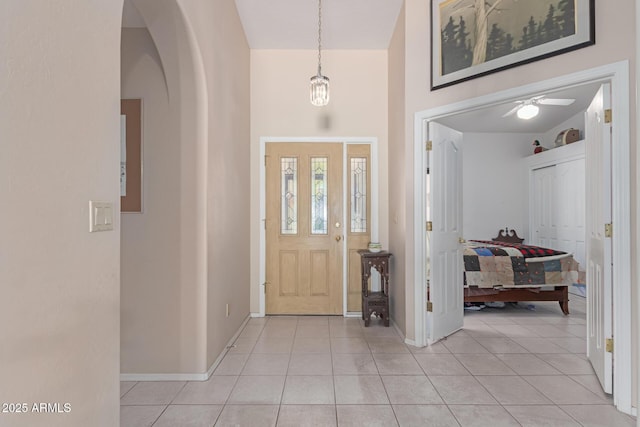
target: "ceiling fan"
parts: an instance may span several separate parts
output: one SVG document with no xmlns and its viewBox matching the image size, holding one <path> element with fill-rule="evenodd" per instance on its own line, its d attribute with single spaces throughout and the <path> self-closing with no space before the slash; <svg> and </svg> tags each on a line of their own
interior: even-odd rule
<svg viewBox="0 0 640 427">
<path fill-rule="evenodd" d="M 507 117 L 517 113 L 517 116 L 522 119 L 528 120 L 536 116 L 539 111 L 539 105 L 546 105 L 567 106 L 574 103 L 576 99 L 560 98 L 546 98 L 545 95 L 541 95 L 525 100 L 514 101 L 517 105 L 501 117 Z"/>
</svg>

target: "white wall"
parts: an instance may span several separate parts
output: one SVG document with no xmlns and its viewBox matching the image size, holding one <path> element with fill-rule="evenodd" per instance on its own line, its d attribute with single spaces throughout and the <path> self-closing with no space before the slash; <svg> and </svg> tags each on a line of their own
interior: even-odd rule
<svg viewBox="0 0 640 427">
<path fill-rule="evenodd" d="M 71 404 L 71 412 L 64 414 L 52 413 L 0 414 L 0 424 L 8 426 L 114 426 L 119 424 L 119 313 L 120 237 L 118 169 L 119 158 L 120 26 L 123 1 L 95 2 L 69 0 L 64 3 L 31 0 L 1 2 L 0 9 L 0 196 L 3 207 L 0 224 L 0 280 L 2 291 L 0 303 L 0 402 L 54 402 Z M 114 203 L 114 230 L 89 234 L 89 199 Z"/>
<path fill-rule="evenodd" d="M 546 148 L 551 149 L 555 148 L 555 142 L 556 138 L 561 131 L 571 128 L 578 129 L 580 132 L 580 140 L 584 139 L 585 123 L 585 112 L 581 112 L 570 118 L 564 122 L 551 129 L 546 132 L 539 138 L 541 145 Z"/>
<path fill-rule="evenodd" d="M 466 239 L 490 240 L 497 236 L 498 230 L 506 228 L 515 229 L 520 237 L 528 236 L 528 214 L 529 194 L 528 169 L 524 159 L 533 153 L 532 141 L 535 139 L 534 135 L 503 133 L 464 133 L 463 138 L 463 232 Z"/>
<path fill-rule="evenodd" d="M 309 104 L 309 79 L 317 71 L 317 51 L 307 50 L 251 50 L 251 57 L 251 228 L 251 312 L 259 312 L 259 235 L 262 224 L 259 211 L 260 177 L 259 139 L 263 137 L 377 137 L 380 166 L 378 171 L 379 181 L 379 220 L 380 228 L 379 239 L 384 247 L 388 246 L 388 206 L 387 137 L 388 133 L 387 52 L 382 50 L 343 50 L 323 51 L 323 72 L 331 81 L 331 99 L 328 106 L 319 108 Z"/>
</svg>

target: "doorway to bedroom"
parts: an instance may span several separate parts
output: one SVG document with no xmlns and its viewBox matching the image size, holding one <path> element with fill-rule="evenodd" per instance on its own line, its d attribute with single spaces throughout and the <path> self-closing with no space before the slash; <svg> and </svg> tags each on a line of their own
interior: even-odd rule
<svg viewBox="0 0 640 427">
<path fill-rule="evenodd" d="M 570 252 L 600 273 L 617 278 L 616 288 L 628 274 L 629 260 L 623 256 L 612 263 L 585 258 L 584 245 L 598 243 L 591 235 L 589 240 L 575 230 L 584 225 L 579 209 L 572 209 L 579 202 L 586 208 L 602 201 L 598 221 L 605 219 L 607 205 L 611 210 L 612 200 L 629 199 L 628 167 L 622 159 L 628 146 L 628 97 L 623 93 L 628 80 L 625 64 L 615 64 L 610 67 L 540 83 L 418 114 L 416 120 L 422 122 L 422 141 L 430 140 L 434 151 L 421 155 L 415 169 L 428 174 L 420 179 L 424 191 L 424 216 L 416 219 L 416 229 L 420 222 L 428 220 L 423 249 L 428 268 L 417 277 L 424 277 L 427 284 L 423 294 L 428 303 L 424 315 L 424 342 L 434 342 L 456 330 L 463 330 L 449 339 L 490 339 L 507 354 L 511 351 L 525 351 L 548 363 L 566 365 L 566 374 L 583 368 L 587 356 L 594 366 L 604 389 L 611 393 L 612 378 L 616 377 L 614 399 L 617 407 L 625 412 L 631 411 L 630 346 L 616 353 L 616 372 L 611 372 L 612 356 L 605 348 L 614 334 L 618 337 L 630 337 L 629 289 L 624 290 L 624 296 L 610 287 L 588 298 L 572 295 L 570 309 L 576 313 L 564 318 L 557 303 L 525 302 L 471 314 L 464 321 L 460 311 L 462 292 L 450 265 L 461 265 L 461 247 L 465 239 L 492 240 L 502 229 L 514 230 L 530 244 L 550 247 Z M 614 195 L 598 194 L 593 198 L 593 182 L 586 185 L 589 190 L 586 203 L 571 184 L 568 196 L 549 197 L 566 203 L 555 216 L 541 209 L 554 209 L 553 203 L 542 202 L 544 194 L 536 184 L 545 173 L 550 193 L 559 193 L 564 186 L 561 180 L 566 171 L 566 163 L 586 156 L 575 155 L 582 143 L 563 145 L 563 130 L 577 128 L 583 134 L 588 124 L 582 117 L 603 83 L 611 83 L 615 111 L 620 111 L 618 128 L 608 134 L 622 146 L 614 149 L 608 158 L 615 167 L 610 179 L 604 179 Z M 530 120 L 526 122 L 508 114 L 514 106 L 544 96 L 551 99 L 571 99 L 577 110 L 563 106 L 540 106 L 540 116 L 547 124 L 542 127 Z M 558 234 L 558 220 L 553 235 L 539 226 L 564 216 L 572 238 Z M 609 214 L 628 232 L 629 213 L 619 208 Z M 447 231 L 437 217 L 455 218 L 459 209 L 459 223 L 452 221 Z M 560 161 L 548 159 L 568 148 L 573 153 Z M 612 244 L 629 247 L 627 236 L 617 235 Z M 453 251 L 441 245 L 445 240 L 453 243 L 454 239 L 461 244 Z M 545 153 L 534 154 L 536 139 L 539 145 L 548 149 Z M 593 176 L 594 164 L 586 167 L 586 177 Z M 457 186 L 460 192 L 459 203 L 452 195 Z M 445 172 L 438 173 L 438 164 L 445 165 Z M 460 156 L 459 167 L 455 167 L 454 156 Z M 628 379 L 619 383 L 624 371 Z M 588 341 L 597 345 L 587 350 Z M 572 173 L 578 173 L 580 168 L 571 167 Z M 444 139 L 438 139 L 441 132 L 447 133 Z M 611 256 L 611 252 L 605 248 L 604 256 Z M 604 158 L 592 153 L 591 159 Z M 621 318 L 627 326 L 621 328 Z M 434 121 L 439 129 L 434 132 Z M 488 322 L 479 321 L 483 316 Z"/>
</svg>

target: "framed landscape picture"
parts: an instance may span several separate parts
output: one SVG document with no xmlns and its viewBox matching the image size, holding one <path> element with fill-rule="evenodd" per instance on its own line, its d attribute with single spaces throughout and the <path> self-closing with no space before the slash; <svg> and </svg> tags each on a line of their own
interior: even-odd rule
<svg viewBox="0 0 640 427">
<path fill-rule="evenodd" d="M 431 86 L 433 90 L 509 68 L 581 48 L 595 43 L 595 29 L 594 0 L 431 0 L 431 62 L 432 66 Z"/>
</svg>

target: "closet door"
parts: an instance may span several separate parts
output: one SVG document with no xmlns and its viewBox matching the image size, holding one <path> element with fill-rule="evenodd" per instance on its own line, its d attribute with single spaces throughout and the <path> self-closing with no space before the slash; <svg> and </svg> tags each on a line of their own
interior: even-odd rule
<svg viewBox="0 0 640 427">
<path fill-rule="evenodd" d="M 585 159 L 578 159 L 556 165 L 557 199 L 557 245 L 554 249 L 572 253 L 583 269 L 585 268 L 586 238 L 585 215 Z"/>
<path fill-rule="evenodd" d="M 533 205 L 531 208 L 533 231 L 532 235 L 533 237 L 531 244 L 544 247 L 553 248 L 557 247 L 557 226 L 556 203 L 557 197 L 556 174 L 556 165 L 533 170 Z"/>
</svg>

